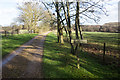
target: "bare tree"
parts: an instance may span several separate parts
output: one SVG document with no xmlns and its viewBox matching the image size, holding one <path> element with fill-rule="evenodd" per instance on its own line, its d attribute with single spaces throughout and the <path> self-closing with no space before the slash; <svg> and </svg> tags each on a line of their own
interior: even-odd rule
<svg viewBox="0 0 120 80">
<path fill-rule="evenodd" d="M 40 6 L 39 3 L 35 2 L 26 2 L 22 4 L 23 5 L 18 7 L 18 8 L 21 12 L 20 16 L 19 17 L 19 21 L 24 23 L 24 24 L 28 30 L 28 31 L 33 30 L 34 30 L 34 34 L 35 33 L 36 27 L 38 22 L 42 19 L 43 19 L 43 15 L 44 11 Z"/>
<path fill-rule="evenodd" d="M 99 15 L 97 14 L 103 14 L 107 15 L 106 12 L 107 12 L 105 6 L 104 8 L 104 4 L 103 1 L 99 0 L 93 1 L 95 0 L 80 0 L 80 3 L 79 0 L 75 2 L 69 2 L 69 0 L 65 1 L 60 0 L 62 1 L 60 2 L 59 2 L 55 0 L 55 1 L 51 3 L 47 3 L 47 2 L 45 3 L 47 8 L 47 9 L 51 9 L 48 7 L 55 7 L 55 10 L 57 14 L 57 22 L 58 28 L 57 26 L 58 36 L 57 34 L 58 38 L 58 42 L 61 42 L 59 41 L 60 39 L 60 34 L 64 35 L 63 34 L 62 31 L 59 31 L 63 28 L 64 26 L 64 28 L 66 32 L 66 35 L 68 31 L 69 35 L 69 42 L 71 46 L 71 53 L 75 54 L 75 53 L 77 49 L 77 45 L 74 49 L 74 45 L 71 42 L 72 38 L 73 40 L 72 35 L 72 24 L 70 23 L 75 22 L 75 27 L 76 39 L 81 39 L 82 41 L 83 37 L 82 32 L 81 23 L 84 23 L 84 21 L 90 21 L 90 20 L 95 22 L 97 23 L 100 19 Z M 62 25 L 63 27 L 61 27 Z M 66 25 L 68 26 L 65 26 Z"/>
</svg>

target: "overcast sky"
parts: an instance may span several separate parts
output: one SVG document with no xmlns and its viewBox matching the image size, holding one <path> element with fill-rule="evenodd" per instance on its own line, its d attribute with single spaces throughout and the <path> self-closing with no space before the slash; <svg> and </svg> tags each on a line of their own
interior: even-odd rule
<svg viewBox="0 0 120 80">
<path fill-rule="evenodd" d="M 15 19 L 19 14 L 17 7 L 17 3 L 20 3 L 24 0 L 0 0 L 0 25 L 5 26 L 9 25 L 13 22 L 14 22 Z M 118 20 L 118 1 L 120 0 L 110 0 L 112 1 L 104 0 L 109 2 L 106 2 L 112 5 L 107 5 L 105 6 L 107 9 L 109 16 L 101 15 L 100 14 L 101 18 L 101 19 L 99 23 L 97 23 L 101 25 L 108 22 L 117 22 Z M 90 24 L 90 25 L 94 24 L 95 26 L 95 23 L 87 23 L 85 24 Z"/>
</svg>

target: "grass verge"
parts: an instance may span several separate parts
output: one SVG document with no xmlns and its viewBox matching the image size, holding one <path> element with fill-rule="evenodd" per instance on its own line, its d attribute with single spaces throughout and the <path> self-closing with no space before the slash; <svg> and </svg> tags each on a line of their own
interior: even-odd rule
<svg viewBox="0 0 120 80">
<path fill-rule="evenodd" d="M 67 43 L 66 43 L 63 45 L 57 43 L 57 38 L 55 34 L 51 33 L 49 33 L 46 38 L 44 46 L 44 50 L 43 65 L 44 77 L 47 78 L 117 78 L 119 75 L 117 70 L 115 69 L 111 69 L 111 67 L 107 65 L 103 65 L 96 59 L 90 56 L 89 53 L 85 52 L 83 52 L 79 53 L 80 59 L 80 69 L 77 69 L 76 67 L 77 61 L 75 56 L 71 54 L 70 53 L 70 45 Z"/>
<path fill-rule="evenodd" d="M 39 34 L 16 34 L 12 36 L 11 35 L 7 37 L 3 36 L 2 37 L 2 57 L 3 57 L 11 52 L 21 45 L 33 38 Z"/>
</svg>

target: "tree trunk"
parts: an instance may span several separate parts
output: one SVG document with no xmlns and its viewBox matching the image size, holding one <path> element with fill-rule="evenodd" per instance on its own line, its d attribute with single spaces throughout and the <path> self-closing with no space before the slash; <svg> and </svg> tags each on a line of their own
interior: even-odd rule
<svg viewBox="0 0 120 80">
<path fill-rule="evenodd" d="M 63 2 L 61 2 L 64 12 L 66 23 L 67 23 L 67 15 L 65 9 Z M 67 29 L 65 27 L 66 31 L 65 29 L 67 37 L 67 42 L 68 40 L 68 31 L 67 33 L 68 27 L 68 26 L 67 24 Z"/>
<path fill-rule="evenodd" d="M 58 43 L 60 43 L 60 25 L 59 14 L 58 9 L 59 11 L 58 6 L 58 2 L 56 2 L 56 6 L 57 18 L 57 31 Z"/>
<path fill-rule="evenodd" d="M 28 26 L 27 24 L 28 28 L 28 33 L 31 33 L 30 30 L 29 24 Z"/>
<path fill-rule="evenodd" d="M 5 38 L 7 35 L 7 31 L 5 31 Z"/>
<path fill-rule="evenodd" d="M 61 27 L 60 34 L 60 43 L 64 44 L 63 37 L 63 29 Z"/>
<path fill-rule="evenodd" d="M 78 30 L 79 21 L 78 23 L 79 15 L 79 2 L 77 2 L 77 8 L 76 6 L 77 10 L 76 8 L 76 14 L 75 25 L 75 29 L 76 35 L 76 39 L 79 39 Z"/>
<path fill-rule="evenodd" d="M 79 2 L 77 2 L 76 11 L 76 12 L 75 25 L 75 27 L 76 39 L 79 39 L 78 31 L 78 27 L 79 23 L 78 24 L 79 14 Z M 78 43 L 74 46 L 76 46 L 74 52 L 77 56 L 77 50 L 79 46 L 77 45 L 80 43 Z"/>
<path fill-rule="evenodd" d="M 57 18 L 57 29 L 58 27 L 57 31 L 58 43 L 62 43 L 63 44 L 64 43 L 63 38 L 63 31 L 61 27 L 60 16 L 59 9 L 58 2 L 56 2 L 56 6 Z"/>
<path fill-rule="evenodd" d="M 14 27 L 12 27 L 12 37 L 14 33 Z"/>
<path fill-rule="evenodd" d="M 82 29 L 80 25 L 78 25 L 79 29 L 80 35 L 81 40 L 83 40 Z M 78 21 L 79 21 L 79 20 L 78 19 Z"/>
<path fill-rule="evenodd" d="M 67 2 L 67 16 L 68 18 L 67 23 L 69 35 L 71 48 L 71 52 L 74 56 L 75 53 L 74 52 L 74 47 L 72 43 L 71 42 L 72 38 L 71 31 L 71 24 L 70 19 L 69 6 L 69 2 Z"/>
<path fill-rule="evenodd" d="M 34 28 L 34 33 L 36 33 L 35 30 Z"/>
<path fill-rule="evenodd" d="M 19 29 L 17 29 L 17 34 L 19 34 Z"/>
</svg>

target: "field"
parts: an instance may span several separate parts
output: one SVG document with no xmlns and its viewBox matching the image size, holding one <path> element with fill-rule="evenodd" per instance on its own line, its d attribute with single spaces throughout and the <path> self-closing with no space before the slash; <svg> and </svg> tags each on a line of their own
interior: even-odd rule
<svg viewBox="0 0 120 80">
<path fill-rule="evenodd" d="M 118 44 L 120 41 L 120 39 L 118 33 L 114 33 L 102 32 L 82 32 L 83 36 L 84 39 L 88 40 L 88 43 L 93 43 L 101 45 L 103 45 L 103 43 L 106 43 L 108 47 L 109 46 L 113 48 L 117 48 L 116 49 L 118 48 Z M 75 38 L 75 32 L 73 32 L 73 38 Z"/>
<path fill-rule="evenodd" d="M 88 43 L 96 43 L 101 44 L 105 43 L 109 46 L 118 48 L 116 47 L 118 47 L 118 42 L 120 42 L 120 39 L 118 37 L 118 33 L 114 33 L 100 32 L 83 32 L 83 34 L 84 38 L 88 40 Z"/>
<path fill-rule="evenodd" d="M 106 51 L 105 50 L 106 53 L 106 61 L 112 62 L 111 61 L 114 63 L 116 63 L 116 62 L 119 58 L 119 54 L 120 54 L 119 50 L 118 43 L 120 43 L 119 33 L 118 35 L 118 33 L 114 33 L 100 32 L 82 32 L 84 39 L 88 41 L 88 43 L 86 44 L 84 44 L 80 47 L 82 47 L 84 51 L 91 53 L 95 55 L 97 55 L 97 56 L 102 58 L 103 52 L 104 43 L 106 43 L 106 47 L 105 45 Z M 73 37 L 75 40 L 75 32 L 73 32 Z"/>
<path fill-rule="evenodd" d="M 76 63 L 77 64 L 76 56 L 72 55 L 70 52 L 70 45 L 66 42 L 62 45 L 57 43 L 57 38 L 55 34 L 51 33 L 46 37 L 46 39 L 44 47 L 44 53 L 43 62 L 43 66 L 44 70 L 43 68 L 45 78 L 117 78 L 120 74 L 118 74 L 118 69 L 113 67 L 113 65 L 106 65 L 102 64 L 100 60 L 92 56 L 91 55 L 89 52 L 83 52 L 85 51 L 80 52 L 79 50 L 80 65 L 80 69 L 77 69 Z M 85 35 L 89 35 L 90 33 L 86 32 L 86 33 L 83 34 Z M 90 39 L 90 36 L 86 36 L 87 39 Z M 98 41 L 99 44 L 102 41 Z M 96 36 L 94 38 L 98 37 L 97 36 L 97 33 Z M 94 39 L 90 41 L 91 43 Z M 91 33 L 91 35 L 92 34 L 94 33 Z M 115 44 L 114 42 L 113 44 Z"/>
<path fill-rule="evenodd" d="M 9 37 L 2 36 L 2 55 L 3 57 L 11 52 L 18 47 L 31 39 L 37 35 L 38 34 L 14 34 L 13 36 L 11 35 L 7 36 Z"/>
</svg>

